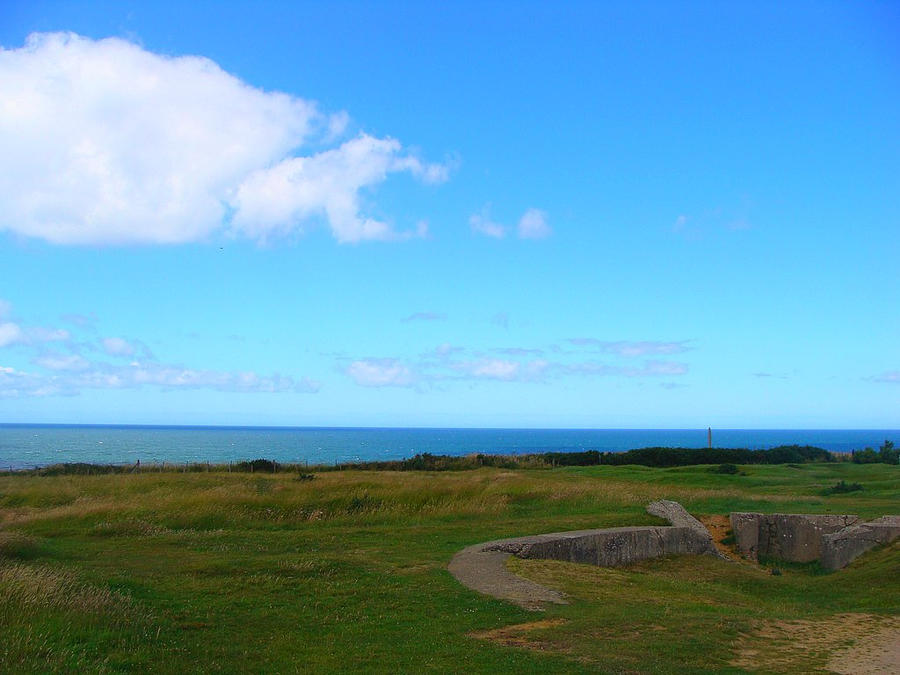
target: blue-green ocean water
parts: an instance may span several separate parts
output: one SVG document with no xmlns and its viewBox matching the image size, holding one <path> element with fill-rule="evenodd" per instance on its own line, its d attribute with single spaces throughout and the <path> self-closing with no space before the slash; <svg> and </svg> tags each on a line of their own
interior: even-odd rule
<svg viewBox="0 0 900 675">
<path fill-rule="evenodd" d="M 618 451 L 653 446 L 706 447 L 707 429 L 644 430 L 640 429 L 435 429 L 413 428 L 313 428 L 48 425 L 0 424 L 0 469 L 19 469 L 65 462 L 129 464 L 139 460 L 144 463 L 226 462 L 260 458 L 314 464 L 407 458 L 419 453 L 462 455 L 473 453 L 509 454 L 550 451 Z M 713 444 L 718 447 L 768 448 L 784 444 L 809 444 L 840 452 L 878 446 L 887 438 L 900 444 L 900 430 L 727 430 L 713 430 Z"/>
</svg>

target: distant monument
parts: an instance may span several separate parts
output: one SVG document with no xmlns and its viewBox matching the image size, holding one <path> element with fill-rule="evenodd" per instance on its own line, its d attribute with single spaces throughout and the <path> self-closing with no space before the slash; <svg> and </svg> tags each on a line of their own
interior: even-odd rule
<svg viewBox="0 0 900 675">
<path fill-rule="evenodd" d="M 712 440 L 711 427 L 709 427 L 708 430 L 708 448 L 712 449 Z"/>
</svg>

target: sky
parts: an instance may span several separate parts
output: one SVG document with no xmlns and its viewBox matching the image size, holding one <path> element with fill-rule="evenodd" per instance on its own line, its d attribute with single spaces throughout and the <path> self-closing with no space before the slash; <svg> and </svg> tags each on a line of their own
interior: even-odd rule
<svg viewBox="0 0 900 675">
<path fill-rule="evenodd" d="M 663 428 L 898 428 L 900 424 L 900 9 L 898 3 L 409 2 L 0 2 L 0 422 L 332 426 Z"/>
</svg>

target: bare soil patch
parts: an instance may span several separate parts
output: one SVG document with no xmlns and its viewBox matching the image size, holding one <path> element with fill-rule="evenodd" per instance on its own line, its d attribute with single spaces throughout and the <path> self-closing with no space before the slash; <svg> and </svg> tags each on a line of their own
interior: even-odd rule
<svg viewBox="0 0 900 675">
<path fill-rule="evenodd" d="M 699 520 L 709 531 L 716 549 L 728 559 L 737 559 L 738 556 L 733 546 L 723 542 L 731 535 L 731 524 L 728 516 L 715 514 L 715 515 L 700 516 Z"/>
<path fill-rule="evenodd" d="M 867 675 L 900 673 L 900 618 L 856 613 L 835 615 L 819 621 L 800 620 L 767 622 L 760 624 L 753 633 L 743 636 L 736 645 L 736 656 L 731 665 L 753 671 L 760 670 L 768 672 L 831 672 L 846 675 Z"/>
<path fill-rule="evenodd" d="M 501 645 L 542 651 L 551 648 L 551 643 L 536 638 L 532 633 L 565 624 L 566 620 L 559 618 L 546 619 L 525 623 L 512 625 L 490 630 L 471 633 L 472 637 L 491 641 Z"/>
</svg>

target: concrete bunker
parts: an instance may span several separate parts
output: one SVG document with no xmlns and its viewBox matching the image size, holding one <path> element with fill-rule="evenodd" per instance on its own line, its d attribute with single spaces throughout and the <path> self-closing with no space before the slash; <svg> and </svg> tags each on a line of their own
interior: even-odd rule
<svg viewBox="0 0 900 675">
<path fill-rule="evenodd" d="M 473 590 L 516 603 L 528 609 L 538 609 L 544 602 L 565 603 L 564 597 L 559 593 L 512 574 L 506 567 L 506 559 L 511 555 L 528 559 L 549 559 L 606 566 L 625 565 L 647 559 L 676 554 L 705 554 L 721 557 L 705 527 L 676 502 L 659 501 L 648 505 L 647 512 L 670 521 L 671 526 L 643 526 L 610 528 L 553 533 L 492 541 L 468 547 L 455 556 L 449 566 L 449 571 L 462 583 Z"/>
<path fill-rule="evenodd" d="M 505 564 L 511 554 L 524 559 L 548 559 L 605 566 L 619 566 L 661 556 L 681 554 L 704 554 L 726 559 L 716 548 L 707 528 L 675 501 L 661 500 L 647 505 L 647 512 L 668 521 L 671 526 L 638 526 L 572 531 L 496 540 L 470 546 L 457 553 L 448 566 L 449 571 L 464 585 L 476 591 L 515 603 L 528 609 L 540 609 L 546 602 L 566 604 L 562 594 L 511 573 Z M 900 516 L 886 516 L 863 524 L 853 515 L 769 514 L 736 512 L 729 515 L 737 550 L 755 560 L 760 556 L 795 562 L 811 562 L 818 559 L 826 570 L 836 570 L 844 567 L 861 554 L 876 546 L 889 543 L 900 537 Z"/>
<path fill-rule="evenodd" d="M 900 535 L 900 516 L 887 516 L 868 522 L 862 522 L 854 515 L 770 514 L 734 512 L 729 516 L 737 550 L 750 558 L 755 560 L 761 557 L 793 562 L 807 563 L 818 560 L 824 569 L 832 571 L 843 568 L 862 553 L 878 545 L 890 543 Z"/>
</svg>

